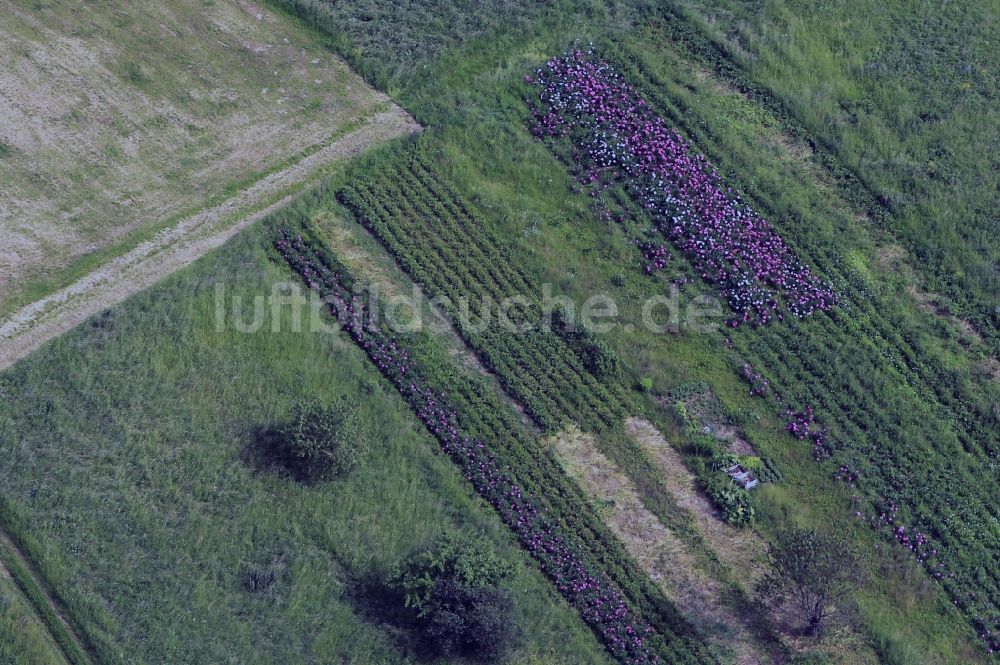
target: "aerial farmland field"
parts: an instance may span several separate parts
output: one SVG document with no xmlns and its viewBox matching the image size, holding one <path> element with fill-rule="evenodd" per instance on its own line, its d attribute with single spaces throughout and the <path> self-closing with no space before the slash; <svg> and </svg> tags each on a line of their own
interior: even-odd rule
<svg viewBox="0 0 1000 665">
<path fill-rule="evenodd" d="M 273 176 L 366 123 L 390 106 L 387 99 L 366 84 L 300 24 L 251 3 L 180 2 L 133 6 L 102 2 L 83 8 L 72 2 L 4 3 L 0 21 L 0 38 L 4 42 L 0 104 L 0 202 L 0 229 L 5 239 L 0 258 L 0 312 L 6 314 L 63 286 L 88 270 L 191 216 L 211 208 L 269 176 Z M 286 182 L 239 204 L 245 213 L 281 198 L 282 190 L 293 190 L 295 182 Z"/>
<path fill-rule="evenodd" d="M 1000 395 L 997 193 L 999 9 L 986 3 L 847 5 L 782 2 L 526 1 L 174 0 L 164 3 L 6 3 L 0 29 L 0 233 L 0 663 L 515 663 L 943 665 L 998 662 L 1000 651 Z"/>
</svg>

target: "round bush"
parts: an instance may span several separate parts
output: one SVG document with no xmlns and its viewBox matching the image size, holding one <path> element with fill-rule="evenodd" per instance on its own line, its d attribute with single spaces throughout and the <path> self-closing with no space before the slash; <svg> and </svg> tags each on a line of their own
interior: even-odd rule
<svg viewBox="0 0 1000 665">
<path fill-rule="evenodd" d="M 445 656 L 463 656 L 483 661 L 495 661 L 503 658 L 515 644 L 518 631 L 514 617 L 513 596 L 502 586 L 513 573 L 512 565 L 495 555 L 485 546 L 467 538 L 445 535 L 430 547 L 404 561 L 388 580 L 389 587 L 399 593 L 426 645 L 435 654 Z"/>
<path fill-rule="evenodd" d="M 312 482 L 328 480 L 353 468 L 360 460 L 363 450 L 360 441 L 356 407 L 345 400 L 341 399 L 325 406 L 314 402 L 303 402 L 294 406 L 288 420 L 273 430 L 271 441 L 275 460 L 287 468 L 301 480 Z"/>
</svg>

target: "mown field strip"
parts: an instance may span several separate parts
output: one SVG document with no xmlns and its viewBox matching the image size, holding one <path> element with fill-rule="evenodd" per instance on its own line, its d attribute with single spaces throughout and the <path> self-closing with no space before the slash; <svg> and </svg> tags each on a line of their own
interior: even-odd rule
<svg viewBox="0 0 1000 665">
<path fill-rule="evenodd" d="M 644 506 L 638 490 L 632 480 L 598 450 L 596 437 L 571 426 L 545 440 L 569 473 L 598 504 L 601 516 L 610 529 L 622 542 L 644 571 L 720 651 L 741 665 L 780 661 L 780 655 L 766 653 L 756 642 L 744 623 L 745 619 L 732 610 L 725 598 L 726 589 L 712 574 L 701 567 L 696 557 L 682 539 L 668 528 Z"/>
<path fill-rule="evenodd" d="M 717 515 L 717 511 L 697 486 L 695 478 L 684 464 L 679 454 L 651 422 L 637 418 L 630 418 L 626 423 L 626 429 L 661 472 L 665 485 L 677 501 L 678 505 L 689 512 L 698 531 L 723 564 L 739 575 L 739 583 L 746 589 L 750 589 L 764 572 L 767 559 L 767 547 L 763 539 L 753 530 L 735 527 L 725 523 Z"/>
<path fill-rule="evenodd" d="M 346 160 L 379 143 L 420 129 L 419 125 L 398 106 L 393 105 L 387 110 L 377 113 L 363 125 L 338 138 L 288 168 L 268 176 L 224 202 L 184 220 L 101 267 L 59 292 L 28 305 L 0 324 L 0 369 L 7 368 L 47 341 L 74 327 L 89 317 L 147 287 L 192 262 L 248 226 L 288 204 L 303 183 L 317 176 L 332 162 Z"/>
</svg>

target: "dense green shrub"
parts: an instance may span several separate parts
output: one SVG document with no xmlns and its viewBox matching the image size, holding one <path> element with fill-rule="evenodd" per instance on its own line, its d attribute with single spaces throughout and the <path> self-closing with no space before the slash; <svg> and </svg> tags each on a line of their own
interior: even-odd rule
<svg viewBox="0 0 1000 665">
<path fill-rule="evenodd" d="M 714 458 L 719 455 L 720 449 L 718 441 L 710 435 L 699 432 L 690 436 L 690 448 L 692 453 L 701 457 L 710 458 Z"/>
<path fill-rule="evenodd" d="M 485 661 L 501 660 L 515 643 L 517 630 L 513 617 L 514 606 L 512 594 L 505 589 L 494 587 L 469 587 L 450 579 L 438 579 L 435 583 L 433 593 L 433 607 L 423 618 L 425 624 L 424 637 L 436 653 L 447 656 L 468 656 Z"/>
<path fill-rule="evenodd" d="M 328 406 L 310 402 L 300 402 L 294 406 L 288 419 L 269 433 L 268 442 L 273 459 L 293 473 L 300 481 L 315 482 L 328 480 L 353 468 L 361 459 L 363 452 L 355 406 L 341 398 Z"/>
<path fill-rule="evenodd" d="M 724 519 L 729 523 L 736 526 L 748 526 L 753 523 L 755 516 L 755 509 L 754 502 L 749 492 L 738 486 L 724 473 L 717 471 L 704 473 L 700 479 L 710 500 L 723 514 Z"/>
<path fill-rule="evenodd" d="M 468 538 L 446 535 L 432 545 L 403 562 L 389 578 L 387 586 L 399 593 L 430 650 L 440 655 L 451 656 L 462 655 L 486 661 L 500 660 L 515 644 L 517 632 L 512 595 L 502 586 L 514 572 L 512 566 L 479 543 Z"/>
<path fill-rule="evenodd" d="M 404 594 L 406 606 L 415 610 L 421 616 L 432 606 L 433 586 L 438 579 L 452 579 L 467 587 L 480 587 L 499 586 L 512 575 L 512 567 L 481 544 L 466 537 L 445 534 L 431 546 L 417 553 L 400 565 L 390 578 L 390 586 Z"/>
</svg>

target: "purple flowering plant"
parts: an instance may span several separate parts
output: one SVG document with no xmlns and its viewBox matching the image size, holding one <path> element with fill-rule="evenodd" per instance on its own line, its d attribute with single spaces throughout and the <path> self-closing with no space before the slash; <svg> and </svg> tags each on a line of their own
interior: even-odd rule
<svg viewBox="0 0 1000 665">
<path fill-rule="evenodd" d="M 615 69 L 591 50 L 575 49 L 552 59 L 525 80 L 539 89 L 534 110 L 534 135 L 544 139 L 566 139 L 572 144 L 582 184 L 589 185 L 610 180 L 623 183 L 634 198 L 650 213 L 658 230 L 687 258 L 703 281 L 716 284 L 738 316 L 729 323 L 734 327 L 749 322 L 759 324 L 790 314 L 799 318 L 834 307 L 838 299 L 832 287 L 822 282 L 798 259 L 773 226 L 742 201 L 739 194 L 725 185 L 715 168 L 660 117 Z M 665 252 L 642 246 L 647 273 L 665 267 Z"/>
</svg>

